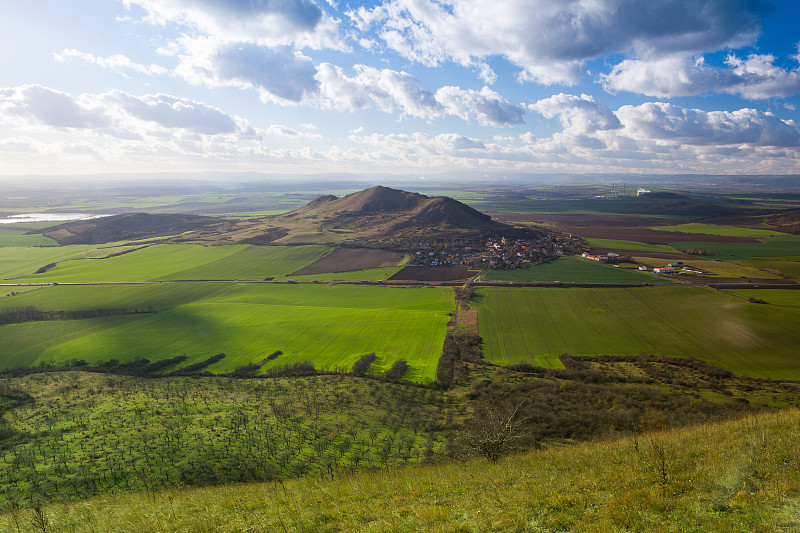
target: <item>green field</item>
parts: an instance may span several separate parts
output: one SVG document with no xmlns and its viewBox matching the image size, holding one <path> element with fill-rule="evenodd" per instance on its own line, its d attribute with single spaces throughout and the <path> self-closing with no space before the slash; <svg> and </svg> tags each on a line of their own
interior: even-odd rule
<svg viewBox="0 0 800 533">
<path fill-rule="evenodd" d="M 306 280 L 333 281 L 339 280 L 346 281 L 375 280 L 385 280 L 397 273 L 404 267 L 401 266 L 395 266 L 391 267 L 384 267 L 369 269 L 343 272 L 329 273 L 313 274 L 297 276 L 283 276 L 283 279 Z"/>
<path fill-rule="evenodd" d="M 797 280 L 800 279 L 800 257 L 796 256 L 794 257 L 788 257 L 777 259 L 753 259 L 738 261 L 741 264 L 758 269 L 770 269 L 779 272 L 783 275 Z"/>
<path fill-rule="evenodd" d="M 765 238 L 765 243 L 742 243 L 690 242 L 676 243 L 672 245 L 680 250 L 693 249 L 701 249 L 707 252 L 712 252 L 720 259 L 739 259 L 772 257 L 777 258 L 793 257 L 800 256 L 800 235 L 779 235 Z"/>
<path fill-rule="evenodd" d="M 562 257 L 550 262 L 530 267 L 511 270 L 491 270 L 482 278 L 491 281 L 553 281 L 587 283 L 618 283 L 622 282 L 639 283 L 669 283 L 670 281 L 647 273 L 618 268 L 595 261 L 576 257 Z"/>
<path fill-rule="evenodd" d="M 94 245 L 73 245 L 62 247 L 0 247 L 0 279 L 7 280 L 33 274 L 39 268 L 52 263 L 72 258 L 81 258 L 99 248 Z"/>
<path fill-rule="evenodd" d="M 3 228 L 3 226 L 0 226 L 0 247 L 22 247 L 45 246 L 57 246 L 56 241 L 40 234 L 34 234 L 28 235 L 23 231 Z"/>
<path fill-rule="evenodd" d="M 610 249 L 648 252 L 675 253 L 675 249 L 671 246 L 660 244 L 651 244 L 635 241 L 611 239 L 585 238 L 586 243 L 593 248 Z"/>
<path fill-rule="evenodd" d="M 796 307 L 800 307 L 800 290 L 778 289 L 737 289 L 725 291 L 746 298 L 751 298 L 760 299 L 770 304 Z"/>
<path fill-rule="evenodd" d="M 96 282 L 161 280 L 248 279 L 256 280 L 283 275 L 298 269 L 318 259 L 331 250 L 326 246 L 297 246 L 289 247 L 242 245 L 210 246 L 163 244 L 151 246 L 118 256 L 101 259 L 82 259 L 63 262 L 44 273 L 25 277 L 23 281 L 38 282 Z"/>
<path fill-rule="evenodd" d="M 785 235 L 784 233 L 768 230 L 707 224 L 697 223 L 689 223 L 680 225 L 666 226 L 655 226 L 648 228 L 653 230 L 694 234 L 701 234 L 725 236 L 740 236 L 763 237 L 781 235 Z"/>
<path fill-rule="evenodd" d="M 362 355 L 374 351 L 378 357 L 372 369 L 385 372 L 397 359 L 405 359 L 411 368 L 406 378 L 418 381 L 433 380 L 453 302 L 451 290 L 443 288 L 417 289 L 336 285 L 268 285 L 217 283 L 183 283 L 135 286 L 56 286 L 2 299 L 3 307 L 35 306 L 44 310 L 122 307 L 144 309 L 152 306 L 158 313 L 78 320 L 32 322 L 0 326 L 5 352 L 1 367 L 8 367 L 83 359 L 93 362 L 115 358 L 126 362 L 140 356 L 154 361 L 186 353 L 188 365 L 223 351 L 228 356 L 209 370 L 225 372 L 252 362 L 258 362 L 274 351 L 281 350 L 283 354 L 263 368 L 311 360 L 317 368 L 349 368 Z"/>
<path fill-rule="evenodd" d="M 580 355 L 613 354 L 646 354 L 696 357 L 743 375 L 789 379 L 800 378 L 800 354 L 796 351 L 800 341 L 800 309 L 752 304 L 732 296 L 692 287 L 645 287 L 627 289 L 541 288 L 519 289 L 484 288 L 476 290 L 475 304 L 479 312 L 480 335 L 484 340 L 484 358 L 500 364 L 528 361 L 541 366 L 558 366 L 557 357 L 565 352 Z"/>
<path fill-rule="evenodd" d="M 713 283 L 715 276 L 727 278 L 751 278 L 780 279 L 778 275 L 736 262 L 730 261 L 692 258 L 684 261 L 687 266 L 699 268 L 711 273 L 713 275 L 706 280 Z M 651 267 L 665 266 L 670 261 L 662 258 L 644 257 L 634 256 L 633 259 L 638 263 Z M 693 275 L 702 275 L 700 274 L 690 273 Z"/>
</svg>

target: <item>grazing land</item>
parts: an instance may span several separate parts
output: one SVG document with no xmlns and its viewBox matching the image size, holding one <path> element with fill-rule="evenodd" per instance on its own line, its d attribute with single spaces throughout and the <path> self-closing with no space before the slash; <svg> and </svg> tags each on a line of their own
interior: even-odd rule
<svg viewBox="0 0 800 533">
<path fill-rule="evenodd" d="M 587 259 L 576 257 L 564 257 L 538 265 L 512 270 L 491 270 L 484 275 L 483 279 L 491 281 L 553 281 L 587 283 L 670 283 L 671 280 L 662 278 L 646 272 L 631 271 Z"/>
<path fill-rule="evenodd" d="M 474 303 L 479 313 L 480 333 L 485 342 L 484 357 L 497 365 L 527 361 L 540 366 L 559 366 L 558 356 L 564 353 L 579 355 L 612 354 L 644 354 L 696 357 L 742 375 L 788 379 L 800 379 L 800 362 L 796 348 L 800 342 L 800 312 L 793 308 L 760 305 L 702 288 L 665 286 L 622 289 L 588 289 L 584 288 L 552 289 L 533 288 L 517 289 L 482 288 L 475 291 Z"/>
<path fill-rule="evenodd" d="M 57 246 L 57 242 L 45 236 L 36 234 L 26 234 L 25 230 L 6 229 L 0 224 L 0 247 L 22 247 L 45 246 Z"/>
<path fill-rule="evenodd" d="M 453 302 L 451 289 L 433 287 L 427 290 L 385 287 L 308 285 L 264 285 L 221 283 L 186 283 L 177 285 L 52 287 L 20 294 L 3 302 L 10 307 L 34 306 L 43 310 L 120 307 L 151 309 L 157 312 L 113 317 L 63 321 L 47 321 L 0 325 L 0 333 L 9 346 L 3 367 L 37 364 L 43 362 L 62 363 L 77 358 L 93 363 L 110 360 L 130 361 L 139 357 L 156 360 L 187 354 L 187 365 L 221 352 L 228 356 L 208 370 L 227 373 L 250 363 L 257 363 L 276 350 L 282 351 L 283 355 L 263 365 L 262 370 L 309 360 L 318 368 L 348 368 L 365 353 L 375 352 L 378 358 L 372 369 L 385 372 L 397 359 L 406 360 L 410 368 L 406 378 L 416 381 L 433 380 Z"/>
<path fill-rule="evenodd" d="M 800 290 L 770 289 L 734 289 L 725 291 L 749 299 L 761 300 L 769 304 L 780 305 L 785 306 L 800 307 Z"/>
<path fill-rule="evenodd" d="M 428 281 L 449 281 L 464 280 L 475 276 L 480 272 L 471 270 L 466 266 L 408 266 L 403 268 L 387 279 L 393 280 Z"/>
</svg>

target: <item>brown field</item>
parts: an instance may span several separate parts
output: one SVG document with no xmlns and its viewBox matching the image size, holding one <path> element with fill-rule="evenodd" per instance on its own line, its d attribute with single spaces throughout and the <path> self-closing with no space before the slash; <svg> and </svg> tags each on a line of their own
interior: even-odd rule
<svg viewBox="0 0 800 533">
<path fill-rule="evenodd" d="M 581 214 L 569 215 L 499 213 L 492 215 L 497 219 L 506 222 L 521 222 L 540 223 L 555 227 L 559 230 L 575 234 L 584 237 L 635 241 L 653 244 L 667 244 L 683 242 L 758 243 L 763 241 L 755 237 L 741 237 L 661 231 L 651 230 L 646 226 L 667 225 L 676 224 L 674 220 L 657 219 L 632 215 L 605 215 Z"/>
<path fill-rule="evenodd" d="M 393 280 L 432 281 L 452 281 L 466 279 L 477 275 L 478 271 L 470 271 L 467 266 L 407 266 L 388 279 Z"/>
<path fill-rule="evenodd" d="M 343 272 L 370 269 L 397 265 L 405 257 L 402 252 L 392 250 L 363 248 L 336 248 L 333 252 L 306 266 L 289 274 L 293 276 Z"/>
</svg>

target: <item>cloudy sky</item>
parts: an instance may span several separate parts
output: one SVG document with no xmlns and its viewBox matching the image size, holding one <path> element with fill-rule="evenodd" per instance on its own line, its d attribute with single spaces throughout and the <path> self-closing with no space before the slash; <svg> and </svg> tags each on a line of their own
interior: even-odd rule
<svg viewBox="0 0 800 533">
<path fill-rule="evenodd" d="M 614 172 L 800 174 L 800 3 L 793 0 L 119 0 L 34 0 L 3 3 L 0 21 L 0 175 L 129 172 L 250 171 L 273 173 L 377 172 L 418 175 L 463 169 L 487 172 Z"/>
</svg>

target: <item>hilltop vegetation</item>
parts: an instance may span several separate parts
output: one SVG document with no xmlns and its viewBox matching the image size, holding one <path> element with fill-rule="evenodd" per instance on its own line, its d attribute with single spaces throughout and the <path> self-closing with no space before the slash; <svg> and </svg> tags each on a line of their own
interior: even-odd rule
<svg viewBox="0 0 800 533">
<path fill-rule="evenodd" d="M 9 531 L 40 531 L 43 522 L 53 533 L 93 531 L 139 532 L 268 530 L 273 531 L 475 531 L 479 532 L 546 531 L 740 531 L 771 532 L 798 528 L 797 496 L 800 491 L 800 460 L 795 447 L 800 438 L 800 414 L 797 410 L 675 431 L 659 431 L 637 437 L 533 452 L 491 463 L 479 459 L 461 464 L 385 470 L 335 478 L 311 476 L 297 480 L 97 498 L 82 503 L 62 504 L 0 514 L 0 523 Z"/>
</svg>

